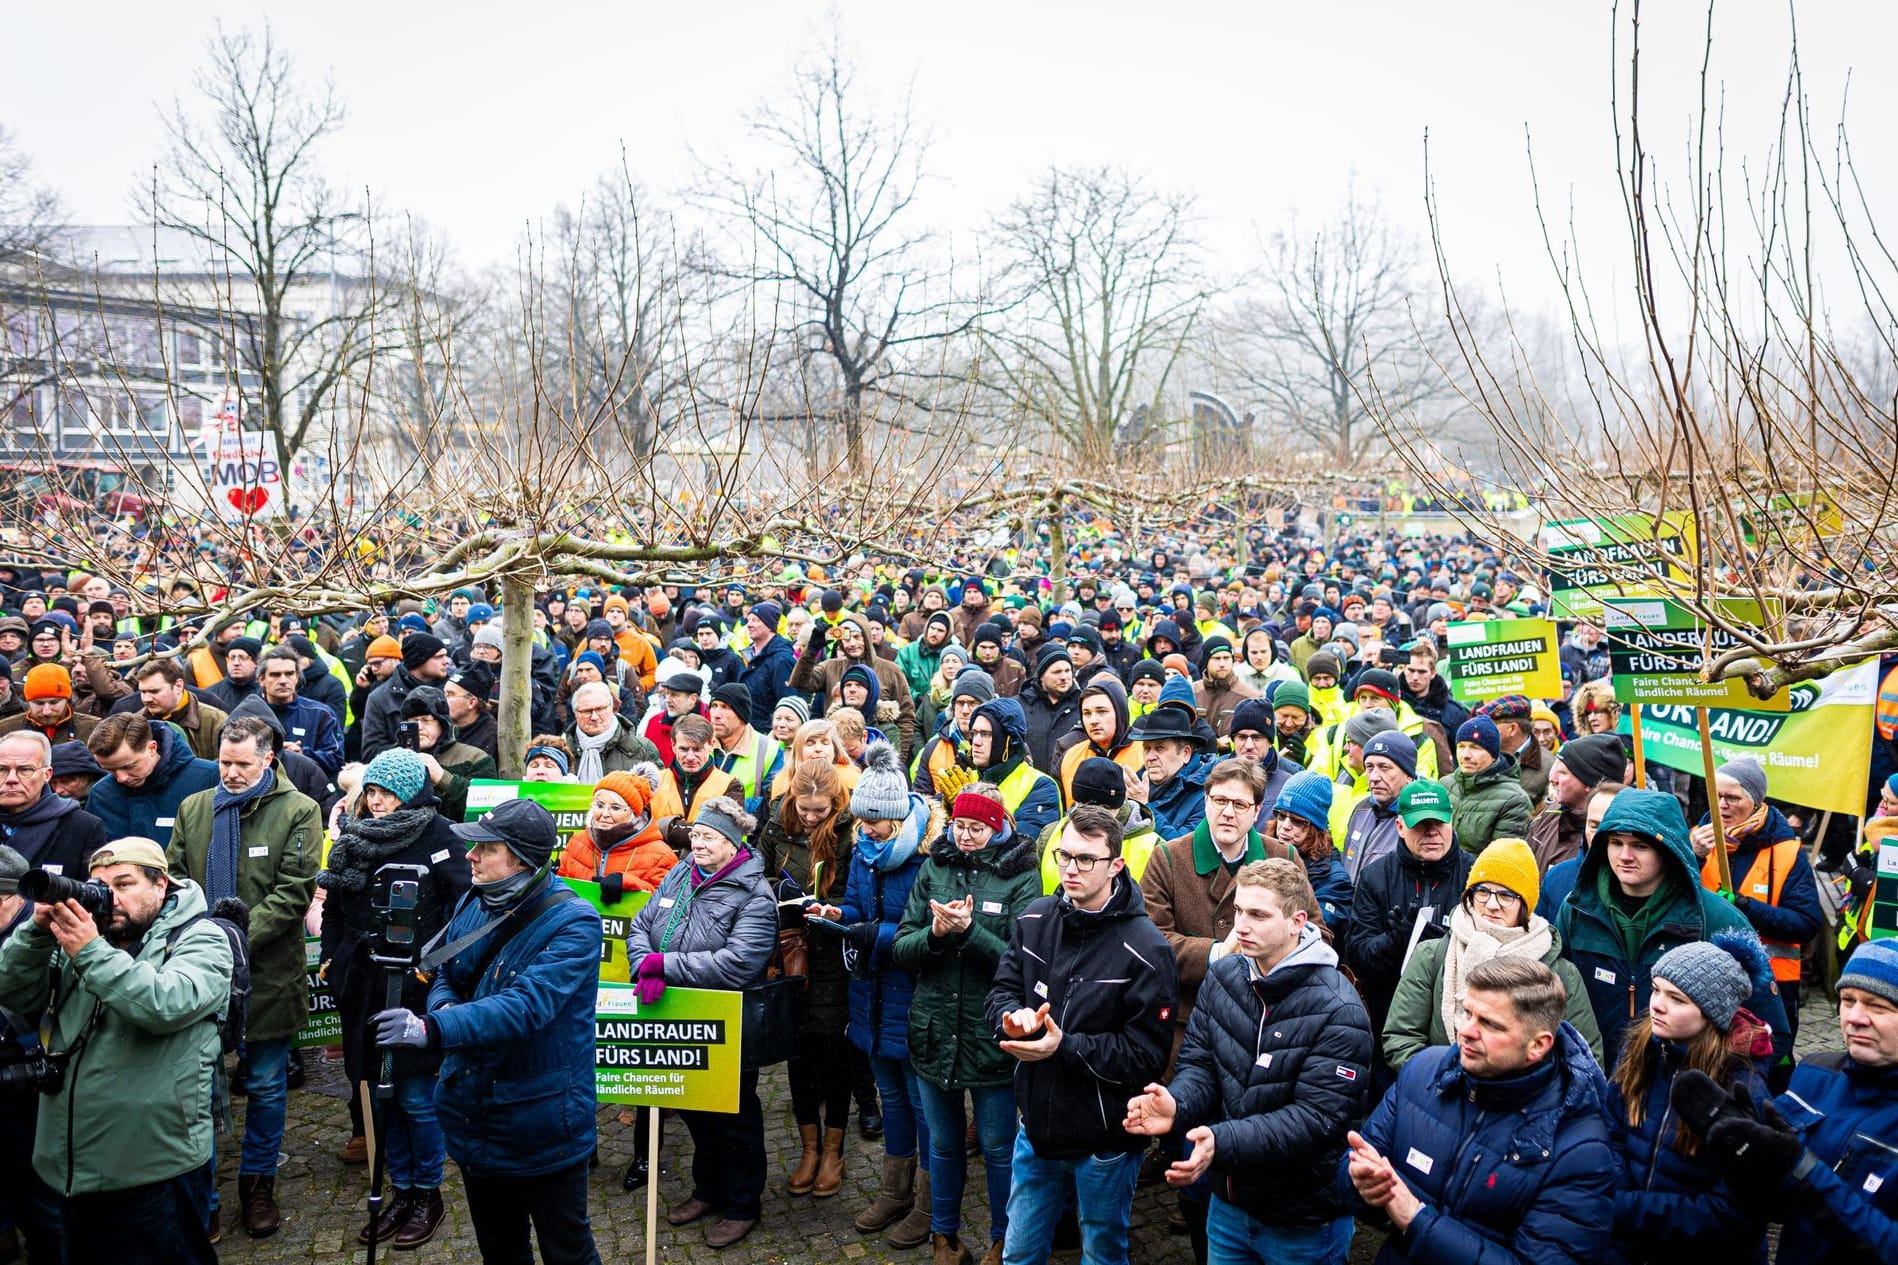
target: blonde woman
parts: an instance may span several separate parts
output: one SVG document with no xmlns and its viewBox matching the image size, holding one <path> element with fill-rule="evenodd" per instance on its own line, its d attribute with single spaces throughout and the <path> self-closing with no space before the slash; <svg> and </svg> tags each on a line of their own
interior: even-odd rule
<svg viewBox="0 0 1898 1265">
<path fill-rule="evenodd" d="M 773 779 L 770 791 L 770 799 L 781 799 L 789 785 L 793 771 L 808 760 L 815 759 L 835 765 L 846 793 L 854 789 L 861 771 L 849 761 L 837 726 L 830 717 L 806 721 L 798 727 L 792 738 L 789 751 L 780 771 Z"/>
</svg>

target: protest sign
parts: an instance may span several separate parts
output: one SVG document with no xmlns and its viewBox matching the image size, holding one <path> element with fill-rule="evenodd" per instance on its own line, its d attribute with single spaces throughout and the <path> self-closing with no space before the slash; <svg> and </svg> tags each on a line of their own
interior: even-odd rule
<svg viewBox="0 0 1898 1265">
<path fill-rule="evenodd" d="M 630 981 L 629 964 L 626 959 L 625 940 L 632 919 L 649 901 L 651 893 L 642 891 L 626 893 L 619 901 L 608 904 L 603 901 L 599 883 L 571 878 L 563 878 L 563 882 L 601 915 L 602 943 L 599 977 L 602 982 L 626 983 Z"/>
<path fill-rule="evenodd" d="M 1547 555 L 1551 611 L 1556 618 L 1601 622 L 1601 597 L 1639 594 L 1649 587 L 1639 579 L 1643 572 L 1653 577 L 1653 584 L 1668 579 L 1687 584 L 1696 553 L 1692 514 L 1672 513 L 1658 518 L 1637 514 L 1560 521 L 1544 526 L 1540 540 Z"/>
<path fill-rule="evenodd" d="M 1873 728 L 1873 707 L 1877 686 L 1877 663 L 1868 661 L 1814 682 L 1799 683 L 1788 690 L 1787 711 L 1711 708 L 1708 712 L 1712 751 L 1717 764 L 1750 755 L 1768 774 L 1768 794 L 1773 798 L 1821 811 L 1829 810 L 1855 816 L 1864 811 Z M 1643 705 L 1640 741 L 1647 761 L 1699 776 L 1704 768 L 1694 707 L 1688 704 Z"/>
<path fill-rule="evenodd" d="M 262 520 L 279 518 L 283 513 L 285 501 L 283 476 L 271 438 L 267 433 L 240 430 L 232 417 L 212 435 L 206 435 L 207 483 L 215 512 L 227 520 Z"/>
<path fill-rule="evenodd" d="M 326 985 L 319 980 L 318 974 L 321 964 L 321 942 L 319 937 L 305 937 L 310 1006 L 305 1023 L 295 1037 L 294 1044 L 297 1048 L 320 1047 L 340 1044 L 342 1029 L 341 1015 Z"/>
<path fill-rule="evenodd" d="M 1685 605 L 1667 597 L 1602 597 L 1602 622 L 1607 639 L 1616 698 L 1623 703 L 1658 704 L 1735 708 L 1751 711 L 1786 711 L 1789 693 L 1783 689 L 1766 701 L 1753 697 L 1742 678 L 1706 682 L 1699 677 L 1703 662 L 1742 643 L 1731 633 L 1703 622 Z M 1766 623 L 1766 613 L 1757 602 L 1722 600 L 1718 603 L 1730 620 L 1758 627 Z"/>
<path fill-rule="evenodd" d="M 1555 624 L 1545 619 L 1500 619 L 1480 621 L 1451 622 L 1447 627 L 1445 674 L 1455 700 L 1467 704 L 1481 703 L 1500 696 L 1516 694 L 1535 699 L 1560 699 L 1562 682 Z"/>
<path fill-rule="evenodd" d="M 596 1000 L 596 1093 L 601 1102 L 730 1113 L 737 1111 L 741 1068 L 743 997 L 742 992 L 668 987 L 657 1003 L 640 1004 L 632 986 L 601 983 Z"/>
<path fill-rule="evenodd" d="M 1877 876 L 1872 912 L 1867 934 L 1869 939 L 1883 939 L 1898 936 L 1898 839 L 1887 837 L 1878 843 L 1874 860 Z"/>
</svg>

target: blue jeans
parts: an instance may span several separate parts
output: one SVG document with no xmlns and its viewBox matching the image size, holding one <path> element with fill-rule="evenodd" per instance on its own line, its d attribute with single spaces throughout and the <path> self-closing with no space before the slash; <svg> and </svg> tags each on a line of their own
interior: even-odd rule
<svg viewBox="0 0 1898 1265">
<path fill-rule="evenodd" d="M 1012 1163 L 1012 1185 L 1008 1201 L 1008 1225 L 1003 1254 L 1004 1265 L 1041 1265 L 1048 1260 L 1057 1222 L 1068 1205 L 1068 1192 L 1074 1191 L 1082 1238 L 1082 1265 L 1127 1265 L 1131 1206 L 1142 1156 L 1140 1152 L 1109 1152 L 1074 1161 L 1038 1158 L 1025 1130 L 1017 1136 Z"/>
<path fill-rule="evenodd" d="M 920 1083 L 907 1059 L 890 1058 L 871 1054 L 869 1059 L 880 1099 L 884 1121 L 884 1149 L 887 1156 L 900 1159 L 928 1154 L 930 1134 L 921 1095 Z"/>
<path fill-rule="evenodd" d="M 1355 1228 L 1354 1218 L 1345 1215 L 1322 1227 L 1277 1227 L 1265 1225 L 1216 1195 L 1212 1199 L 1207 1221 L 1208 1265 L 1343 1265 L 1347 1258 Z"/>
<path fill-rule="evenodd" d="M 1018 1123 L 1012 1085 L 946 1090 L 918 1078 L 927 1122 L 929 1142 L 927 1167 L 930 1183 L 932 1233 L 959 1234 L 967 1165 L 964 1141 L 967 1122 L 964 1106 L 965 1094 L 973 1099 L 978 1139 L 983 1153 L 991 1216 L 990 1241 L 1001 1242 L 1007 1233 L 1012 1166 Z"/>
<path fill-rule="evenodd" d="M 267 1176 L 276 1174 L 284 1137 L 286 1118 L 288 1060 L 292 1040 L 287 1037 L 269 1040 L 250 1040 L 246 1042 L 248 1066 L 247 1088 L 248 1096 L 239 1167 L 240 1176 Z"/>
<path fill-rule="evenodd" d="M 434 1077 L 413 1077 L 395 1080 L 392 1096 L 385 1106 L 386 1164 L 392 1186 L 398 1190 L 436 1190 L 441 1185 L 445 1159 L 444 1134 L 437 1120 Z"/>
</svg>

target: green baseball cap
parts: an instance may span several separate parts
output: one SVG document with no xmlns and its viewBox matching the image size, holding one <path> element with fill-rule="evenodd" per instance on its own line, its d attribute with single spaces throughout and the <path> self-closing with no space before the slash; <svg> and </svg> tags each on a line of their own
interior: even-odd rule
<svg viewBox="0 0 1898 1265">
<path fill-rule="evenodd" d="M 1424 821 L 1450 822 L 1452 818 L 1452 805 L 1447 789 L 1438 782 L 1427 779 L 1418 779 L 1410 782 L 1401 790 L 1395 801 L 1396 812 L 1405 825 L 1414 828 Z"/>
</svg>

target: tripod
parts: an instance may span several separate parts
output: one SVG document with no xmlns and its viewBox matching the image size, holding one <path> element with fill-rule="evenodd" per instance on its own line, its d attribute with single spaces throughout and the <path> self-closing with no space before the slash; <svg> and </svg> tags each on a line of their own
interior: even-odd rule
<svg viewBox="0 0 1898 1265">
<path fill-rule="evenodd" d="M 378 868 L 372 902 L 378 916 L 379 930 L 368 957 L 383 975 L 384 1009 L 401 1008 L 406 981 L 417 965 L 416 919 L 427 871 L 423 866 L 391 864 Z M 383 1207 L 383 1187 L 386 1165 L 387 1115 L 394 1092 L 395 1048 L 383 1047 L 367 1126 L 373 1135 L 373 1158 L 368 1199 L 367 1265 L 374 1265 L 379 1247 L 377 1229 Z"/>
</svg>

